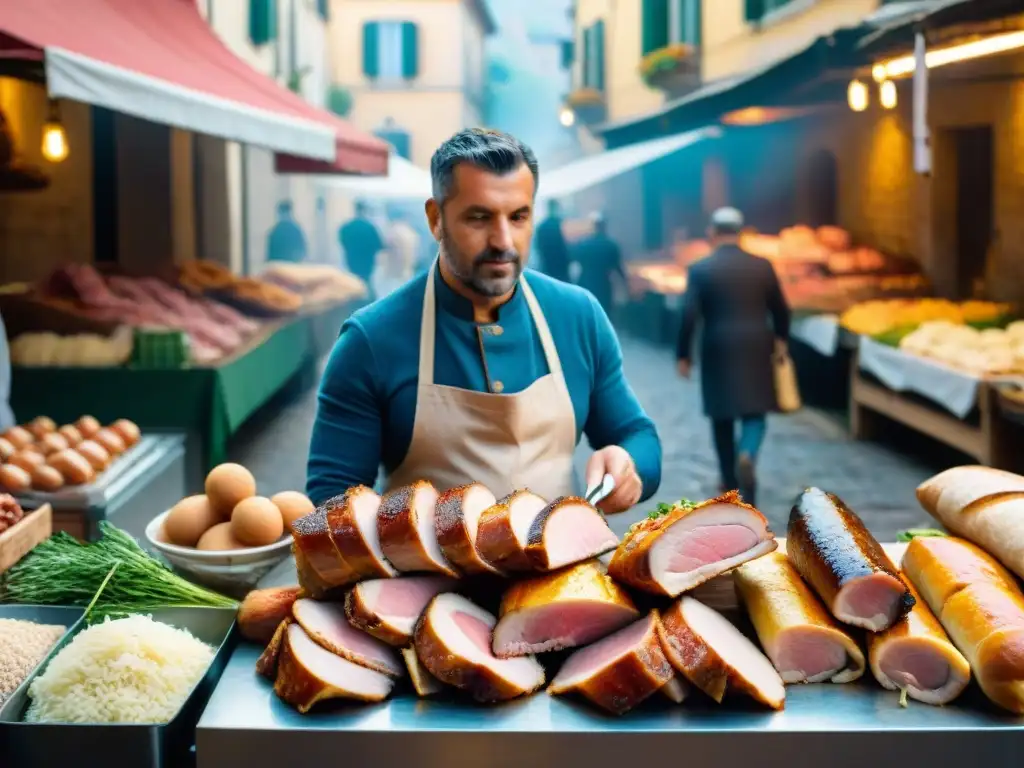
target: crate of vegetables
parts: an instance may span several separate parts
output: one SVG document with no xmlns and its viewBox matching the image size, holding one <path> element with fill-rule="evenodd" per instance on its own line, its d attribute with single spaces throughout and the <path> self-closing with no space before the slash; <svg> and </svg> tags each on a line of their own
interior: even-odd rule
<svg viewBox="0 0 1024 768">
<path fill-rule="evenodd" d="M 38 544 L 50 537 L 52 530 L 52 508 L 47 503 L 34 510 L 24 511 L 16 499 L 8 494 L 0 493 L 0 575 L 18 562 Z"/>
</svg>

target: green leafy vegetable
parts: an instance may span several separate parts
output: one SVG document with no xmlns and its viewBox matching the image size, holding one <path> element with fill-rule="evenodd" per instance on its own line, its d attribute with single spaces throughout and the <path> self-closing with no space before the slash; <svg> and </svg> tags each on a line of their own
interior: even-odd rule
<svg viewBox="0 0 1024 768">
<path fill-rule="evenodd" d="M 897 542 L 908 543 L 915 538 L 947 537 L 946 533 L 940 530 L 934 529 L 919 528 L 917 529 L 909 529 L 901 531 L 897 534 Z"/>
<path fill-rule="evenodd" d="M 674 504 L 664 503 L 659 503 L 654 511 L 648 513 L 647 518 L 653 520 L 667 515 L 676 509 L 684 509 L 696 506 L 695 502 L 690 501 L 686 499 L 682 499 Z"/>
<path fill-rule="evenodd" d="M 101 539 L 93 543 L 83 544 L 65 532 L 59 532 L 40 544 L 27 556 L 8 571 L 3 583 L 2 596 L 8 602 L 48 605 L 88 606 L 92 616 L 118 615 L 149 611 L 170 607 L 237 607 L 236 601 L 185 580 L 144 551 L 130 535 L 106 522 L 101 522 Z"/>
</svg>

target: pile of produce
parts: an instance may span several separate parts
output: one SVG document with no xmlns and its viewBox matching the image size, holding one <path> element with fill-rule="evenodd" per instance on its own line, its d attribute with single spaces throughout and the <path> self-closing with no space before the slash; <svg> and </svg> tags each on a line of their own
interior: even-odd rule
<svg viewBox="0 0 1024 768">
<path fill-rule="evenodd" d="M 80 333 L 63 336 L 50 332 L 31 332 L 18 335 L 10 344 L 11 364 L 32 367 L 116 367 L 125 365 L 131 358 L 134 347 L 134 337 L 131 327 L 121 326 L 108 336 L 90 333 Z"/>
<path fill-rule="evenodd" d="M 15 498 L 8 494 L 0 494 L 0 535 L 17 524 L 24 518 L 24 512 L 22 508 Z"/>
<path fill-rule="evenodd" d="M 281 492 L 270 498 L 256 495 L 256 480 L 246 468 L 233 462 L 216 466 L 205 478 L 205 494 L 186 497 L 172 508 L 163 523 L 160 539 L 167 543 L 209 551 L 229 551 L 272 544 L 282 537 L 286 525 L 312 511 L 314 506 L 305 495 L 294 491 Z"/>
<path fill-rule="evenodd" d="M 955 325 L 990 326 L 1005 323 L 1011 310 L 1010 305 L 979 301 L 953 302 L 942 299 L 896 299 L 868 301 L 856 304 L 843 313 L 840 319 L 841 325 L 852 333 L 877 337 L 889 334 L 896 334 L 895 340 L 926 322 L 941 321 Z"/>
<path fill-rule="evenodd" d="M 92 483 L 122 454 L 139 441 L 141 434 L 137 425 L 126 419 L 120 419 L 104 428 L 93 416 L 81 416 L 75 423 L 58 427 L 50 417 L 40 416 L 23 426 L 12 427 L 0 438 L 0 487 L 14 494 L 22 494 L 30 489 L 42 492 L 54 492 L 66 486 L 78 486 Z"/>
<path fill-rule="evenodd" d="M 58 625 L 46 625 L 24 620 L 0 619 L 0 706 L 4 703 L 25 680 L 66 632 L 67 627 Z"/>
<path fill-rule="evenodd" d="M 939 321 L 923 324 L 900 340 L 898 348 L 909 353 L 933 359 L 977 376 L 1024 373 L 1024 320 L 1011 323 L 1006 329 L 992 328 L 980 330 L 968 326 Z"/>
<path fill-rule="evenodd" d="M 330 264 L 313 264 L 274 262 L 267 265 L 260 274 L 260 279 L 280 286 L 302 296 L 304 301 L 310 304 L 347 302 L 362 299 L 367 296 L 367 288 L 364 282 L 354 275 Z"/>
<path fill-rule="evenodd" d="M 212 261 L 194 260 L 181 264 L 178 277 L 179 282 L 186 290 L 199 295 L 213 297 L 237 307 L 246 313 L 260 316 L 289 315 L 301 310 L 304 299 L 297 293 L 267 280 L 236 276 L 227 268 Z"/>
</svg>

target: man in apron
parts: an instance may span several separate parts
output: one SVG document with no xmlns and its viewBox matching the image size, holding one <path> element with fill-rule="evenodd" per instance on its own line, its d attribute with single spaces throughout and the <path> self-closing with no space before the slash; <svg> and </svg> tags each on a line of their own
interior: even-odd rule
<svg viewBox="0 0 1024 768">
<path fill-rule="evenodd" d="M 623 373 L 621 352 L 608 318 L 596 300 L 584 290 L 533 271 L 524 274 L 532 238 L 538 173 L 534 153 L 512 136 L 478 129 L 461 131 L 443 144 L 432 158 L 433 193 L 425 211 L 440 252 L 431 269 L 378 302 L 355 313 L 343 326 L 321 381 L 308 465 L 307 493 L 317 504 L 355 485 L 374 485 L 381 465 L 384 471 L 383 491 L 424 478 L 443 490 L 476 480 L 500 497 L 525 487 L 549 499 L 581 492 L 573 473 L 573 451 L 584 433 L 594 451 L 585 470 L 588 487 L 611 473 L 617 487 L 599 506 L 607 513 L 619 513 L 652 496 L 661 481 L 661 445 L 653 422 L 644 412 Z"/>
</svg>

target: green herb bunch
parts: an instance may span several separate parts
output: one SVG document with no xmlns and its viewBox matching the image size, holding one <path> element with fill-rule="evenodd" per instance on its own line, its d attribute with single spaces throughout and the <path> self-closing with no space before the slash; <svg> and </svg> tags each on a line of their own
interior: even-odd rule
<svg viewBox="0 0 1024 768">
<path fill-rule="evenodd" d="M 664 503 L 659 503 L 654 511 L 647 514 L 647 519 L 655 520 L 668 514 L 677 509 L 687 509 L 695 507 L 696 503 L 686 499 L 682 499 L 672 504 Z"/>
</svg>

